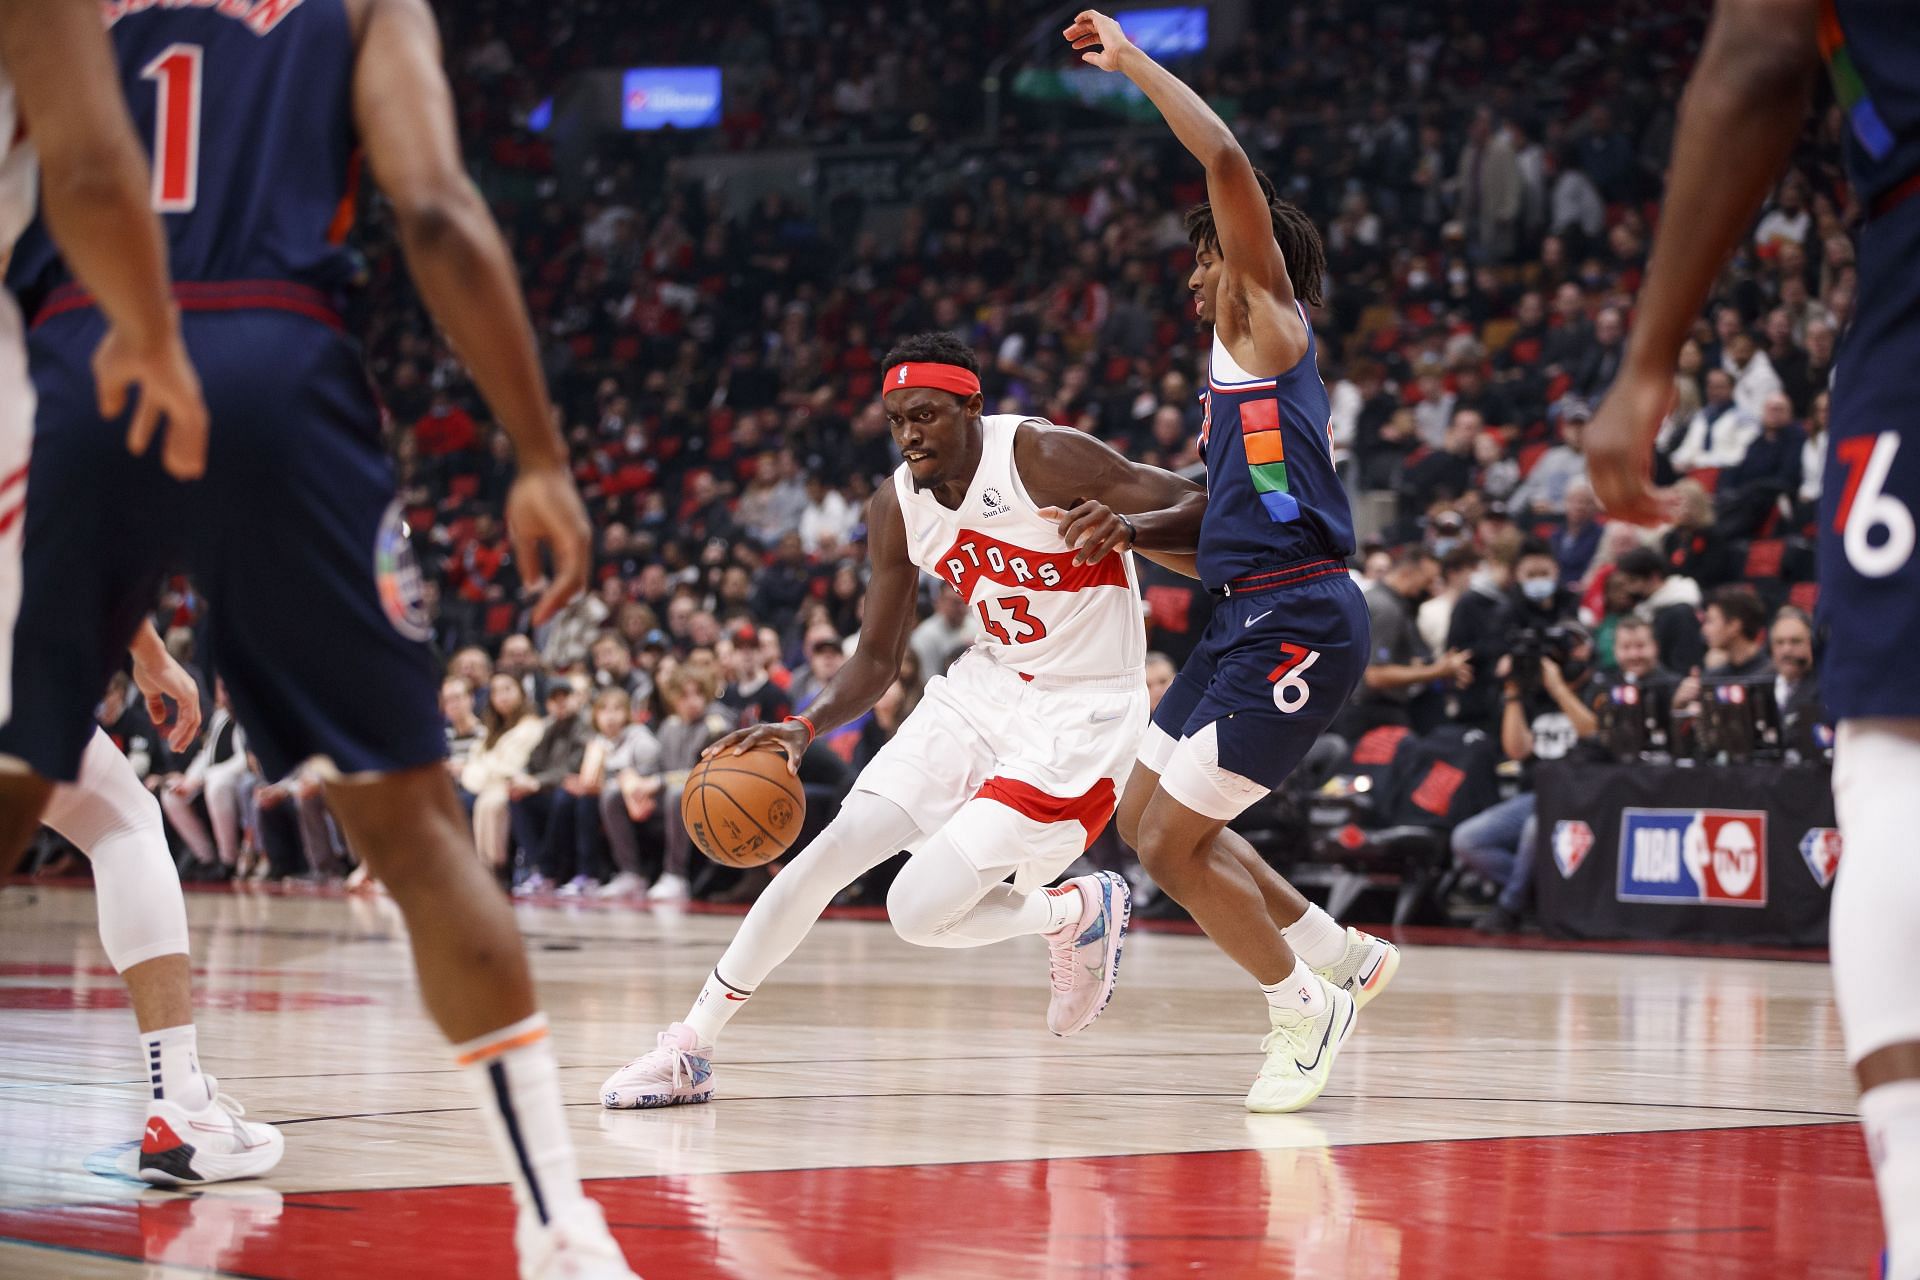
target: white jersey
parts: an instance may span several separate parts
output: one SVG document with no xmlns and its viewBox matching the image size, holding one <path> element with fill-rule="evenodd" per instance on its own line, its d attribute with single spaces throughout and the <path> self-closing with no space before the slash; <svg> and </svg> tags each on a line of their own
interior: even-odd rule
<svg viewBox="0 0 1920 1280">
<path fill-rule="evenodd" d="M 1092 565 L 1076 565 L 1054 522 L 1042 517 L 1015 469 L 1014 443 L 1021 415 L 995 415 L 982 417 L 983 447 L 978 469 L 958 510 L 946 508 L 929 493 L 918 492 L 904 464 L 893 475 L 913 563 L 952 586 L 979 614 L 988 637 L 974 646 L 1004 666 L 1027 676 L 1078 680 L 1129 676 L 1143 671 L 1146 648 L 1142 605 L 1131 553 L 1110 554 Z"/>
<path fill-rule="evenodd" d="M 26 466 L 31 443 L 35 398 L 28 376 L 22 320 L 10 293 L 0 288 L 0 724 L 11 716 L 11 644 L 22 586 L 20 558 L 23 533 Z M 32 147 L 26 142 L 14 87 L 4 68 L 0 68 L 0 273 L 4 270 L 15 243 L 34 216 L 37 194 L 37 168 Z"/>
<path fill-rule="evenodd" d="M 0 67 L 0 267 L 4 264 L 14 245 L 34 217 L 37 195 L 37 168 L 32 147 L 26 140 L 14 87 L 4 69 Z"/>
</svg>

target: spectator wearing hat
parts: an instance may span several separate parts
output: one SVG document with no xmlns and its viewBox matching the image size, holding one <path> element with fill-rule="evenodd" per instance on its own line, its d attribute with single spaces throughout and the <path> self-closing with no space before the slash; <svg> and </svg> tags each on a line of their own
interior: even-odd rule
<svg viewBox="0 0 1920 1280">
<path fill-rule="evenodd" d="M 1569 395 L 1556 404 L 1561 443 L 1549 449 L 1538 459 L 1509 499 L 1508 507 L 1511 512 L 1539 515 L 1557 515 L 1563 510 L 1566 492 L 1573 483 L 1585 480 L 1587 471 L 1583 441 L 1585 428 L 1592 414 L 1585 399 Z"/>
</svg>

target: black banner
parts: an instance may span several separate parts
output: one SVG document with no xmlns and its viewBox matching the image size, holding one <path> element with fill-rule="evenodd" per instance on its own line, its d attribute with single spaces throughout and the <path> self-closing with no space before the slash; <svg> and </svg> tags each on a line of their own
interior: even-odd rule
<svg viewBox="0 0 1920 1280">
<path fill-rule="evenodd" d="M 1539 841 L 1534 878 L 1542 926 L 1549 935 L 1568 938 L 1719 941 L 1762 945 L 1825 946 L 1830 889 L 1841 851 L 1830 790 L 1830 770 L 1824 765 L 1736 765 L 1693 768 L 1562 762 L 1539 764 L 1536 774 Z"/>
</svg>

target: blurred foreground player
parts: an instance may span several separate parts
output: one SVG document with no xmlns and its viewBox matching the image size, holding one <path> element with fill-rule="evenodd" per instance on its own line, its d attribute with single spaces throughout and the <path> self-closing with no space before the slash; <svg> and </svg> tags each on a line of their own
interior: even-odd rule
<svg viewBox="0 0 1920 1280">
<path fill-rule="evenodd" d="M 406 917 L 427 1008 L 450 1039 L 514 1187 L 522 1275 L 590 1280 L 631 1276 L 595 1205 L 581 1194 L 553 1056 L 508 904 L 473 854 L 466 821 L 447 776 L 425 612 L 358 347 L 344 334 L 332 291 L 345 280 L 356 142 L 388 199 L 417 285 L 516 446 L 520 471 L 506 503 L 523 577 L 538 578 L 542 549 L 553 553 L 556 576 L 534 611 L 542 622 L 583 586 L 589 534 L 549 403 L 510 257 L 461 163 L 434 19 L 423 0 L 259 0 L 189 8 L 109 3 L 104 12 L 138 130 L 154 145 L 153 203 L 165 215 L 185 341 L 206 386 L 212 427 L 205 479 L 189 487 L 111 449 L 124 429 L 97 411 L 86 361 L 104 325 L 93 298 L 46 248 L 23 243 L 13 274 L 16 290 L 39 303 L 29 349 L 39 405 L 27 519 L 29 554 L 15 661 L 25 680 L 0 752 L 28 761 L 36 776 L 8 778 L 0 793 L 10 860 L 43 807 L 50 781 L 73 779 L 90 735 L 90 711 L 164 572 L 186 567 L 210 601 L 210 651 L 258 759 L 274 779 L 309 759 L 324 762 L 331 810 Z"/>
<path fill-rule="evenodd" d="M 1200 445 L 1207 465 L 1207 506 L 1196 558 L 1181 567 L 1223 598 L 1199 645 L 1161 701 L 1119 808 L 1120 834 L 1139 851 L 1143 867 L 1264 990 L 1273 1031 L 1262 1043 L 1267 1058 L 1245 1101 L 1254 1112 L 1294 1112 L 1319 1097 L 1359 1007 L 1383 990 L 1397 969 L 1400 954 L 1391 944 L 1338 924 L 1307 901 L 1226 824 L 1285 780 L 1344 705 L 1368 666 L 1369 622 L 1366 603 L 1344 566 L 1355 549 L 1351 512 L 1331 457 L 1329 402 L 1316 365 L 1307 304 L 1319 301 L 1324 258 L 1317 231 L 1256 172 L 1230 130 L 1196 93 L 1134 46 L 1112 18 L 1088 9 L 1063 34 L 1092 66 L 1127 75 L 1158 108 L 1177 137 L 1206 167 L 1209 201 L 1187 215 L 1198 262 L 1190 280 L 1199 320 L 1215 330 Z"/>
<path fill-rule="evenodd" d="M 180 334 L 169 285 L 162 231 L 147 201 L 148 173 L 119 91 L 110 50 L 99 29 L 98 5 L 90 0 L 15 0 L 0 7 L 0 263 L 4 263 L 35 215 L 36 181 L 43 197 L 45 228 L 71 260 L 73 272 L 97 294 L 108 325 L 92 356 L 100 408 L 118 415 L 135 383 L 141 387 L 127 441 L 135 453 L 144 451 L 161 417 L 169 421 L 166 468 L 181 479 L 197 476 L 204 465 L 206 410 Z M 27 366 L 20 315 L 12 297 L 0 290 L 0 675 L 10 671 L 14 624 L 22 591 L 21 545 L 35 401 Z M 0 871 L 10 871 L 35 826 L 23 812 L 0 836 Z M 11 680 L 0 678 L 0 724 L 11 714 Z M 20 762 L 0 759 L 0 772 L 19 772 Z"/>
<path fill-rule="evenodd" d="M 127 986 L 150 1078 L 150 1095 L 136 1168 L 140 1178 L 159 1185 L 188 1186 L 263 1175 L 279 1163 L 285 1142 L 276 1126 L 244 1121 L 244 1109 L 221 1093 L 217 1080 L 201 1071 L 192 1007 L 189 942 L 185 903 L 159 804 L 106 733 L 96 726 L 83 755 L 77 781 L 55 787 L 42 820 L 74 844 L 92 863 L 101 939 L 111 964 Z M 199 685 L 172 658 L 151 622 L 142 622 L 131 647 L 133 676 L 156 727 L 166 727 L 169 746 L 183 752 L 198 734 L 201 718 Z"/>
<path fill-rule="evenodd" d="M 706 1102 L 713 1092 L 711 1054 L 721 1028 L 803 939 L 837 892 L 904 848 L 913 854 L 888 891 L 888 915 L 902 938 L 929 947 L 974 947 L 1032 934 L 1048 938 L 1052 992 L 1047 1023 L 1055 1035 L 1073 1035 L 1096 1019 L 1113 992 L 1130 906 L 1125 880 L 1105 871 L 1042 890 L 1084 853 L 1112 817 L 1120 781 L 1148 719 L 1143 615 L 1131 557 L 1107 551 L 1132 540 L 1175 550 L 1192 548 L 1205 496 L 1190 481 L 1128 460 L 1087 434 L 1016 415 L 985 415 L 975 355 L 958 337 L 935 332 L 905 339 L 886 356 L 882 403 L 904 462 L 869 502 L 871 576 L 857 649 L 803 714 L 730 734 L 705 755 L 778 745 L 795 765 L 814 738 L 864 714 L 896 680 L 914 628 L 920 572 L 935 575 L 979 613 L 987 636 L 929 682 L 925 697 L 859 777 L 833 821 L 777 875 L 756 902 L 684 1020 L 658 1035 L 656 1048 L 609 1077 L 600 1098 L 610 1109 Z M 1084 497 L 1100 499 L 1099 512 L 1155 512 L 1133 523 L 1108 515 L 1099 538 L 1059 511 Z"/>
<path fill-rule="evenodd" d="M 1845 844 L 1830 919 L 1832 966 L 1846 1047 L 1861 1089 L 1861 1109 L 1888 1234 L 1888 1277 L 1920 1280 L 1920 985 L 1920 869 L 1911 834 L 1912 795 L 1920 780 L 1920 670 L 1912 656 L 1920 637 L 1920 564 L 1916 564 L 1915 508 L 1920 505 L 1920 432 L 1913 423 L 1920 387 L 1920 13 L 1899 0 L 1720 0 L 1682 106 L 1654 252 L 1618 380 L 1587 432 L 1587 451 L 1594 489 L 1611 514 L 1644 523 L 1663 521 L 1667 503 L 1650 482 L 1654 438 L 1668 404 L 1679 349 L 1727 256 L 1743 238 L 1799 136 L 1814 72 L 1824 57 L 1846 122 L 1848 174 L 1866 217 L 1858 238 L 1859 291 L 1852 323 L 1836 359 L 1819 548 L 1820 611 L 1830 631 L 1821 688 L 1840 726 L 1833 774 L 1836 809 Z"/>
</svg>

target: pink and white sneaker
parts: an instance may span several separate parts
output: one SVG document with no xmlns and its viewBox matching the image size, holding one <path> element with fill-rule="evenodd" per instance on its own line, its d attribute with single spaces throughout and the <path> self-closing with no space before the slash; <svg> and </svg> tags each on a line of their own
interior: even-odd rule
<svg viewBox="0 0 1920 1280">
<path fill-rule="evenodd" d="M 1131 894 L 1125 879 L 1112 872 L 1104 871 L 1068 881 L 1060 889 L 1076 888 L 1082 898 L 1082 911 L 1060 930 L 1049 935 L 1052 996 L 1048 1013 L 1048 1027 L 1054 1034 L 1065 1038 L 1083 1029 L 1098 1017 L 1112 997 L 1130 916 Z"/>
<path fill-rule="evenodd" d="M 602 1086 L 601 1104 L 608 1109 L 642 1109 L 708 1102 L 714 1090 L 711 1056 L 713 1046 L 702 1043 L 692 1028 L 683 1023 L 675 1023 L 658 1035 L 656 1048 L 615 1072 Z"/>
</svg>

